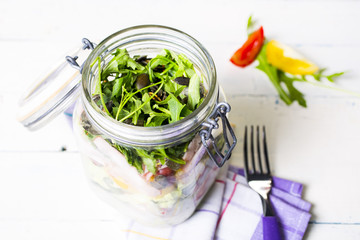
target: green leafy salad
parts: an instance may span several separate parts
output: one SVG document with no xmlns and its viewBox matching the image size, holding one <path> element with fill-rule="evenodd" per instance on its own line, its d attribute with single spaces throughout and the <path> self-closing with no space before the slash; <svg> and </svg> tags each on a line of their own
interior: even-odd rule
<svg viewBox="0 0 360 240">
<path fill-rule="evenodd" d="M 185 55 L 176 53 L 167 49 L 163 49 L 160 54 L 152 58 L 145 56 L 135 56 L 131 57 L 126 49 L 118 49 L 112 54 L 113 58 L 107 63 L 105 67 L 101 67 L 101 60 L 99 56 L 92 66 L 99 67 L 93 99 L 100 109 L 117 121 L 128 124 L 145 127 L 155 127 L 173 123 L 184 118 L 193 112 L 202 102 L 206 94 L 201 77 L 196 72 L 193 65 Z M 108 140 L 110 144 L 122 153 L 126 158 L 129 164 L 135 167 L 140 174 L 147 170 L 155 175 L 171 175 L 187 162 L 181 158 L 187 150 L 189 142 L 169 148 L 158 148 L 150 151 L 142 149 L 124 147 Z M 86 133 L 90 138 L 94 137 L 90 130 L 84 127 Z"/>
</svg>

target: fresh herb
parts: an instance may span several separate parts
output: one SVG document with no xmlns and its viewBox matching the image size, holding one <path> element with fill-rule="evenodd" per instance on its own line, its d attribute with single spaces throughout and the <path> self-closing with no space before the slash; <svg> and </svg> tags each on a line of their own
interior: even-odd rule
<svg viewBox="0 0 360 240">
<path fill-rule="evenodd" d="M 196 109 L 201 101 L 200 95 L 201 81 L 200 77 L 196 73 L 193 64 L 189 61 L 185 55 L 175 53 L 169 50 L 164 49 L 159 55 L 151 59 L 143 56 L 130 57 L 126 49 L 117 49 L 113 55 L 113 57 L 102 71 L 100 58 L 97 59 L 98 63 L 99 78 L 96 86 L 95 93 L 100 95 L 100 103 L 99 107 L 109 115 L 121 122 L 130 122 L 135 125 L 150 126 L 156 126 L 168 124 L 178 121 L 190 114 Z M 143 124 L 139 124 L 139 119 L 141 119 Z M 146 65 L 143 65 L 145 60 L 146 59 Z M 186 87 L 188 91 L 184 91 Z"/>
<path fill-rule="evenodd" d="M 193 65 L 185 55 L 176 53 L 166 49 L 152 59 L 145 56 L 137 56 L 131 57 L 126 49 L 117 49 L 112 55 L 112 59 L 104 66 L 102 66 L 101 57 L 97 58 L 93 65 L 97 64 L 97 68 L 98 74 L 93 99 L 97 106 L 109 116 L 120 122 L 145 127 L 155 127 L 173 123 L 182 119 L 191 114 L 201 103 L 206 93 L 200 77 L 196 72 Z M 187 149 L 189 142 L 184 143 L 170 148 L 158 148 L 150 150 L 146 150 L 138 148 L 127 148 L 109 140 L 109 143 L 124 155 L 130 165 L 134 166 L 141 174 L 146 169 L 154 175 L 158 173 L 158 168 L 165 165 L 169 166 L 174 172 L 186 163 L 182 158 Z M 94 136 L 85 130 L 87 135 L 93 138 Z"/>
<path fill-rule="evenodd" d="M 300 79 L 294 77 L 290 77 L 280 70 L 269 64 L 266 57 L 266 42 L 262 48 L 257 58 L 259 63 L 256 68 L 264 72 L 269 78 L 269 79 L 274 86 L 278 93 L 281 99 L 288 105 L 297 100 L 301 106 L 306 107 L 306 102 L 302 93 L 296 89 L 293 85 L 294 81 L 299 81 Z"/>
</svg>

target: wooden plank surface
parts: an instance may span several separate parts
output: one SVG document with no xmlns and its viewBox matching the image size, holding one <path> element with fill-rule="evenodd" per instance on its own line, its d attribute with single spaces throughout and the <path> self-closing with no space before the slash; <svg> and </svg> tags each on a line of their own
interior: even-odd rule
<svg viewBox="0 0 360 240">
<path fill-rule="evenodd" d="M 0 5 L 0 64 L 2 71 L 0 83 L 0 130 L 2 134 L 0 144 L 0 239 L 104 239 L 119 236 L 115 226 L 121 223 L 117 213 L 95 197 L 88 187 L 72 132 L 64 116 L 60 116 L 44 128 L 36 132 L 29 132 L 16 121 L 17 102 L 23 90 L 42 72 L 66 52 L 79 44 L 82 36 L 97 41 L 118 30 L 132 25 L 152 23 L 173 26 L 192 35 L 205 45 L 215 60 L 219 80 L 233 108 L 230 117 L 236 128 L 239 144 L 232 158 L 233 164 L 242 166 L 242 137 L 244 125 L 265 124 L 268 130 L 270 156 L 275 175 L 304 183 L 304 198 L 313 204 L 311 222 L 305 239 L 360 239 L 360 192 L 357 185 L 360 181 L 358 147 L 360 140 L 360 99 L 355 97 L 306 85 L 298 85 L 306 94 L 309 108 L 305 109 L 295 105 L 287 106 L 282 103 L 265 75 L 252 68 L 241 69 L 234 66 L 227 60 L 246 38 L 245 29 L 247 17 L 252 13 L 264 27 L 266 36 L 291 45 L 322 67 L 328 67 L 329 72 L 348 71 L 338 83 L 339 87 L 360 92 L 360 69 L 357 64 L 360 53 L 360 33 L 354 29 L 360 21 L 360 1 L 239 1 L 142 1 L 120 1 L 112 0 L 102 3 L 93 0 L 83 1 L 47 1 L 43 0 L 27 1 L 1 0 Z"/>
</svg>

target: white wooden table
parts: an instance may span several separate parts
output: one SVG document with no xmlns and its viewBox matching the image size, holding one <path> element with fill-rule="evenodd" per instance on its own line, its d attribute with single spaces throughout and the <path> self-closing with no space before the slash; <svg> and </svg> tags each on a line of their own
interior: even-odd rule
<svg viewBox="0 0 360 240">
<path fill-rule="evenodd" d="M 97 198 L 88 188 L 71 130 L 62 115 L 38 132 L 29 132 L 15 121 L 16 105 L 21 92 L 42 72 L 67 51 L 80 43 L 82 36 L 97 41 L 120 29 L 134 25 L 151 23 L 171 26 L 183 30 L 201 41 L 212 55 L 217 65 L 218 77 L 232 106 L 231 120 L 236 126 L 239 143 L 232 158 L 233 164 L 242 165 L 242 137 L 244 124 L 266 124 L 268 131 L 270 156 L 275 175 L 304 183 L 304 198 L 313 204 L 311 221 L 306 235 L 306 239 L 360 239 L 360 170 L 360 99 L 311 86 L 298 85 L 306 94 L 309 108 L 305 109 L 295 104 L 289 107 L 280 102 L 274 89 L 264 74 L 252 68 L 242 69 L 233 66 L 228 60 L 235 50 L 241 46 L 246 37 L 245 27 L 248 16 L 252 14 L 264 27 L 266 36 L 291 45 L 322 67 L 327 67 L 332 72 L 347 70 L 349 72 L 337 82 L 340 87 L 360 92 L 360 34 L 357 28 L 360 23 L 360 1 L 240 1 L 236 0 L 218 1 L 121 1 L 115 0 L 105 1 L 48 1 L 44 0 L 22 1 L 0 0 L 0 113 L 0 192 L 0 239 L 117 239 L 118 213 Z"/>
</svg>

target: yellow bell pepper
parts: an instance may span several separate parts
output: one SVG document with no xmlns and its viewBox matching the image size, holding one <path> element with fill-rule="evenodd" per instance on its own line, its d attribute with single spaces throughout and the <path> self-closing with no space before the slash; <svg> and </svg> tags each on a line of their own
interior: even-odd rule
<svg viewBox="0 0 360 240">
<path fill-rule="evenodd" d="M 304 75 L 313 74 L 320 69 L 314 64 L 306 59 L 301 55 L 291 48 L 278 42 L 272 39 L 267 45 L 266 50 L 266 56 L 269 63 L 275 67 L 285 72 L 295 75 Z"/>
</svg>

